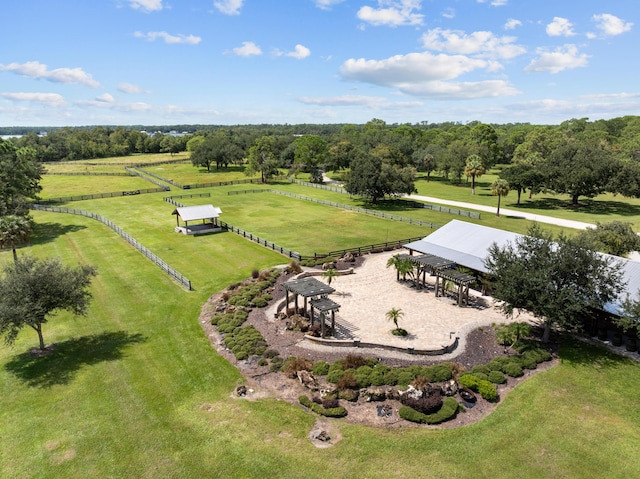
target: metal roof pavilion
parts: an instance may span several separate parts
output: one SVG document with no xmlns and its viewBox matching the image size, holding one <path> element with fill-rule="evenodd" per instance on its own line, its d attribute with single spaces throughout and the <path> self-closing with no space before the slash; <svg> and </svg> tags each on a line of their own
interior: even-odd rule
<svg viewBox="0 0 640 479">
<path fill-rule="evenodd" d="M 222 212 L 220 208 L 210 204 L 208 205 L 203 205 L 179 207 L 174 211 L 183 221 L 187 222 L 196 220 L 217 218 Z"/>
</svg>

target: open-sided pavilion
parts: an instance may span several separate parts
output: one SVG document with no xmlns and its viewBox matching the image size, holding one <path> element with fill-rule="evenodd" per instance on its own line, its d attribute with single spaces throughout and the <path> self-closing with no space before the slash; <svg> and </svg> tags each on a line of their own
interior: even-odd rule
<svg viewBox="0 0 640 479">
<path fill-rule="evenodd" d="M 222 230 L 218 224 L 217 219 L 222 212 L 220 208 L 210 204 L 208 205 L 185 206 L 176 208 L 172 214 L 176 215 L 176 226 L 175 231 L 188 235 L 216 232 Z M 195 221 L 200 221 L 200 224 L 188 224 Z M 182 227 L 180 224 L 180 219 L 185 223 Z"/>
</svg>

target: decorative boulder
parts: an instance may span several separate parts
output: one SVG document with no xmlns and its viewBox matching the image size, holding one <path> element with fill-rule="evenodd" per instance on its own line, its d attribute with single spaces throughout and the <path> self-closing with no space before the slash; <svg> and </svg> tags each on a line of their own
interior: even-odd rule
<svg viewBox="0 0 640 479">
<path fill-rule="evenodd" d="M 242 385 L 241 385 L 236 388 L 236 395 L 240 397 L 245 397 L 247 393 L 247 389 L 246 386 Z"/>
<path fill-rule="evenodd" d="M 451 379 L 442 386 L 442 393 L 446 396 L 453 396 L 457 393 L 458 389 L 458 386 L 455 380 Z"/>
<path fill-rule="evenodd" d="M 336 263 L 334 262 L 327 262 L 322 265 L 322 268 L 323 270 L 336 269 Z"/>
<path fill-rule="evenodd" d="M 301 370 L 296 373 L 298 378 L 302 385 L 311 390 L 318 390 L 318 384 L 316 379 L 313 374 L 305 370 Z"/>
<path fill-rule="evenodd" d="M 341 261 L 346 262 L 355 262 L 355 258 L 353 254 L 350 252 L 346 252 L 341 259 Z"/>
<path fill-rule="evenodd" d="M 384 388 L 378 387 L 370 387 L 365 389 L 361 395 L 365 398 L 365 401 L 370 402 L 375 402 L 384 401 L 387 397 L 387 392 Z"/>
<path fill-rule="evenodd" d="M 318 432 L 313 434 L 313 439 L 324 442 L 327 442 L 331 440 L 331 438 L 329 434 L 326 430 L 322 430 Z"/>
</svg>

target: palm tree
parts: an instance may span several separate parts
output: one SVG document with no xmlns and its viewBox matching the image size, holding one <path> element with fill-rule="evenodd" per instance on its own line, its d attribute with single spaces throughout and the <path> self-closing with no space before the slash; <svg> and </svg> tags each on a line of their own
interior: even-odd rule
<svg viewBox="0 0 640 479">
<path fill-rule="evenodd" d="M 493 196 L 498 196 L 498 204 L 497 209 L 496 216 L 499 217 L 500 209 L 500 203 L 501 197 L 505 196 L 509 193 L 510 189 L 509 183 L 503 179 L 496 179 L 491 186 L 491 192 Z"/>
<path fill-rule="evenodd" d="M 400 271 L 399 266 L 401 259 L 399 254 L 397 254 L 392 256 L 387 260 L 386 267 L 388 268 L 392 266 L 396 268 L 397 276 L 397 281 L 399 281 L 400 277 Z"/>
<path fill-rule="evenodd" d="M 398 324 L 398 320 L 402 318 L 404 314 L 401 309 L 393 308 L 387 312 L 385 316 L 389 320 L 393 321 L 394 324 L 396 329 L 399 329 Z"/>
<path fill-rule="evenodd" d="M 337 272 L 334 268 L 330 268 L 321 274 L 322 277 L 327 279 L 327 284 L 330 286 L 333 279 L 334 278 L 338 276 Z"/>
<path fill-rule="evenodd" d="M 475 195 L 475 178 L 481 176 L 487 171 L 480 156 L 476 154 L 472 154 L 467 158 L 464 171 L 465 175 L 468 177 L 470 176 L 472 180 L 472 184 L 471 189 L 472 195 Z"/>
<path fill-rule="evenodd" d="M 14 262 L 17 263 L 18 259 L 16 249 L 16 245 L 28 242 L 33 226 L 33 222 L 30 217 L 11 215 L 0 217 L 0 245 L 2 248 L 11 247 L 13 254 Z"/>
<path fill-rule="evenodd" d="M 388 267 L 393 266 L 396 268 L 397 276 L 397 280 L 400 281 L 400 276 L 402 273 L 403 279 L 406 279 L 406 274 L 413 274 L 414 265 L 412 261 L 408 258 L 403 258 L 396 254 L 388 259 L 386 266 Z"/>
</svg>

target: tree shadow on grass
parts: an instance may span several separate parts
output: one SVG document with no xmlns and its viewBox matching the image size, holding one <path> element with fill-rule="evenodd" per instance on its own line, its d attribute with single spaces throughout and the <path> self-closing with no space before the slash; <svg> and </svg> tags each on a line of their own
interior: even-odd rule
<svg viewBox="0 0 640 479">
<path fill-rule="evenodd" d="M 588 342 L 579 340 L 567 335 L 562 335 L 560 342 L 560 346 L 559 355 L 564 364 L 583 367 L 588 367 L 600 370 L 615 368 L 621 364 L 632 360 L 624 357 L 608 350 L 604 345 L 592 344 Z"/>
<path fill-rule="evenodd" d="M 54 345 L 52 354 L 40 357 L 36 357 L 29 352 L 22 353 L 16 356 L 5 365 L 5 369 L 32 387 L 47 388 L 56 385 L 68 384 L 82 367 L 105 361 L 119 360 L 124 356 L 123 351 L 126 346 L 146 341 L 145 337 L 139 333 L 133 334 L 123 331 L 114 331 L 71 339 Z"/>
<path fill-rule="evenodd" d="M 86 228 L 85 226 L 77 225 L 65 225 L 58 223 L 48 222 L 46 223 L 36 223 L 34 226 L 33 232 L 30 238 L 30 243 L 34 245 L 38 245 L 54 241 L 55 239 L 68 233 L 76 232 Z"/>
</svg>

